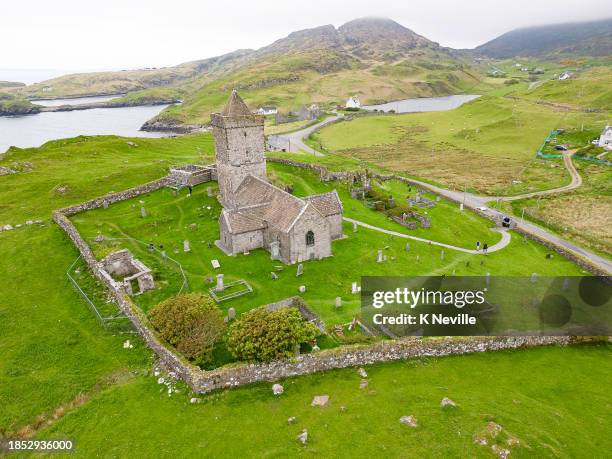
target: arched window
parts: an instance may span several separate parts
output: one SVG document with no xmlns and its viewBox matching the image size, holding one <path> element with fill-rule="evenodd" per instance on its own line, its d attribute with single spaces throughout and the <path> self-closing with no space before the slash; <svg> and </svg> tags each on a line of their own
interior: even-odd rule
<svg viewBox="0 0 612 459">
<path fill-rule="evenodd" d="M 315 237 L 313 231 L 308 231 L 306 234 L 306 245 L 309 246 L 313 246 L 315 242 Z"/>
</svg>

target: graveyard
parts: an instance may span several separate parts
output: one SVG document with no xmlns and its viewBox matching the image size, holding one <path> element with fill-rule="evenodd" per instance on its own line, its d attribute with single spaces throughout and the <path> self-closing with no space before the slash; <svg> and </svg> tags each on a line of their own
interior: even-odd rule
<svg viewBox="0 0 612 459">
<path fill-rule="evenodd" d="M 71 219 L 99 260 L 127 249 L 153 273 L 156 287 L 133 296 L 135 303 L 146 313 L 158 303 L 174 295 L 191 291 L 212 294 L 222 311 L 234 317 L 261 305 L 273 303 L 298 294 L 327 327 L 329 335 L 320 338 L 322 348 L 333 347 L 350 342 L 372 340 L 358 331 L 352 331 L 349 342 L 343 333 L 350 334 L 347 325 L 360 314 L 360 294 L 354 287 L 364 275 L 532 275 L 579 275 L 583 271 L 562 256 L 547 257 L 548 249 L 513 233 L 508 245 L 488 254 L 464 252 L 390 234 L 344 221 L 344 238 L 334 242 L 334 256 L 288 265 L 272 259 L 266 250 L 259 249 L 229 257 L 213 243 L 219 236 L 218 216 L 220 211 L 215 181 L 194 186 L 192 196 L 185 187 L 178 190 L 166 187 L 148 194 L 75 215 Z M 271 180 L 281 185 L 290 183 L 297 196 L 336 189 L 342 201 L 346 218 L 380 229 L 448 244 L 469 251 L 477 240 L 494 246 L 501 238 L 500 232 L 492 231 L 492 222 L 449 201 L 424 193 L 421 198 L 428 203 L 424 208 L 415 206 L 421 212 L 426 212 L 431 221 L 431 227 L 407 228 L 378 210 L 366 200 L 351 196 L 352 183 L 345 181 L 322 182 L 314 172 L 271 162 L 268 167 Z M 414 201 L 416 189 L 402 182 L 392 180 L 372 183 L 373 188 L 407 202 Z M 219 348 L 215 365 L 223 365 L 231 360 L 224 349 Z M 334 333 L 334 327 L 343 326 L 340 333 Z M 220 278 L 223 286 L 218 292 Z"/>
</svg>

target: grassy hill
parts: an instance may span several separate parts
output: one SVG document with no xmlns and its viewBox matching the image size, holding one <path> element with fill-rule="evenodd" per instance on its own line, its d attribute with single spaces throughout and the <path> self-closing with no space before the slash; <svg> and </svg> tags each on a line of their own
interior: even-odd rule
<svg viewBox="0 0 612 459">
<path fill-rule="evenodd" d="M 480 54 L 495 58 L 507 58 L 517 56 L 540 56 L 553 54 L 570 54 L 592 56 L 609 56 L 612 45 L 612 17 L 604 20 L 575 23 L 558 24 L 523 28 L 510 31 L 476 48 L 475 51 Z"/>
<path fill-rule="evenodd" d="M 182 105 L 169 108 L 152 121 L 158 125 L 201 124 L 208 122 L 210 113 L 221 108 L 231 89 L 237 88 L 249 104 L 256 106 L 263 104 L 276 105 L 283 111 L 299 109 L 301 105 L 315 103 L 330 107 L 344 103 L 349 96 L 358 95 L 364 103 L 376 103 L 411 97 L 444 95 L 468 92 L 483 84 L 481 74 L 472 68 L 471 59 L 466 55 L 439 45 L 388 19 L 365 18 L 349 22 L 338 28 L 328 25 L 295 32 L 259 50 L 240 50 L 218 57 L 185 63 L 174 67 L 67 75 L 23 88 L 6 89 L 21 98 L 82 96 L 94 94 L 137 93 L 136 97 L 144 100 L 155 96 L 162 89 L 185 101 Z"/>
</svg>

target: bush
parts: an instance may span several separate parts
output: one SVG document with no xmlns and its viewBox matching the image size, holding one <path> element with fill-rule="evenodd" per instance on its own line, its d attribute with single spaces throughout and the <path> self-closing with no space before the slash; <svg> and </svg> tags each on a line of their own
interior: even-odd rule
<svg viewBox="0 0 612 459">
<path fill-rule="evenodd" d="M 211 297 L 198 293 L 191 293 L 172 297 L 160 303 L 152 309 L 149 316 L 151 322 L 163 339 L 173 346 L 186 357 L 199 363 L 203 363 L 209 361 L 212 355 L 212 351 L 215 343 L 223 333 L 225 326 L 222 313 L 216 305 Z"/>
<path fill-rule="evenodd" d="M 303 319 L 298 309 L 286 307 L 271 311 L 264 307 L 260 307 L 243 314 L 230 328 L 228 339 L 228 347 L 235 357 L 242 360 L 272 361 L 276 359 L 290 357 L 294 354 L 296 346 L 303 342 L 312 341 L 320 333 L 317 327 Z"/>
</svg>

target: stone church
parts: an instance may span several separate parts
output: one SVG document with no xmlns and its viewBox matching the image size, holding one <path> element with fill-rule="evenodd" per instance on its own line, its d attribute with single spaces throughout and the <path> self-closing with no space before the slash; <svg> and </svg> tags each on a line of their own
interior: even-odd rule
<svg viewBox="0 0 612 459">
<path fill-rule="evenodd" d="M 251 112 L 237 93 L 233 91 L 229 100 L 222 113 L 213 113 L 211 122 L 216 145 L 216 160 L 219 189 L 219 200 L 224 208 L 219 218 L 220 240 L 215 242 L 226 254 L 233 255 L 262 247 L 270 251 L 272 259 L 277 259 L 288 264 L 307 260 L 324 258 L 332 255 L 332 241 L 342 237 L 342 205 L 336 191 L 299 198 L 267 182 L 264 148 L 264 117 Z"/>
</svg>

